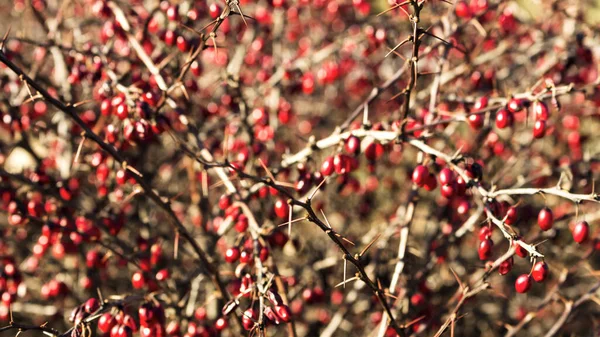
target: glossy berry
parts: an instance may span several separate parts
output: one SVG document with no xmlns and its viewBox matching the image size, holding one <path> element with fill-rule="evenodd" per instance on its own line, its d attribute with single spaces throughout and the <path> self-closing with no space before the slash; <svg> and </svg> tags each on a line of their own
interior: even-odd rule
<svg viewBox="0 0 600 337">
<path fill-rule="evenodd" d="M 479 98 L 478 98 L 473 107 L 473 111 L 476 112 L 480 111 L 487 107 L 489 102 L 489 100 L 488 96 L 483 96 Z"/>
<path fill-rule="evenodd" d="M 512 256 L 506 260 L 501 263 L 498 268 L 500 275 L 504 275 L 508 274 L 511 270 L 513 266 L 514 260 Z"/>
<path fill-rule="evenodd" d="M 287 202 L 286 202 L 282 199 L 278 199 L 275 203 L 274 207 L 275 215 L 281 219 L 287 219 L 289 216 L 289 206 Z"/>
<path fill-rule="evenodd" d="M 212 3 L 209 7 L 209 15 L 212 17 L 210 18 L 216 19 L 221 13 L 221 9 L 216 3 Z"/>
<path fill-rule="evenodd" d="M 478 235 L 480 241 L 483 241 L 490 237 L 492 235 L 492 231 L 490 227 L 488 226 L 484 226 L 480 228 Z"/>
<path fill-rule="evenodd" d="M 549 208 L 545 207 L 539 212 L 538 217 L 538 224 L 540 228 L 544 231 L 546 231 L 552 228 L 553 224 L 553 216 L 552 212 Z"/>
<path fill-rule="evenodd" d="M 503 129 L 512 126 L 514 121 L 513 113 L 505 109 L 502 109 L 497 112 L 496 117 L 496 125 L 499 129 Z"/>
<path fill-rule="evenodd" d="M 426 191 L 432 191 L 436 189 L 437 187 L 437 181 L 434 174 L 430 173 L 429 174 L 423 186 Z"/>
<path fill-rule="evenodd" d="M 440 189 L 440 192 L 442 196 L 449 199 L 453 197 L 456 193 L 457 189 L 456 183 L 452 183 L 454 184 L 450 184 L 442 185 Z"/>
<path fill-rule="evenodd" d="M 522 246 L 515 242 L 514 244 L 515 248 L 515 254 L 522 258 L 524 258 L 528 256 L 528 252 Z"/>
<path fill-rule="evenodd" d="M 240 257 L 240 249 L 236 247 L 232 247 L 226 250 L 225 253 L 225 261 L 227 261 L 227 263 L 233 263 L 239 259 Z"/>
<path fill-rule="evenodd" d="M 129 109 L 126 103 L 121 103 L 123 104 L 118 105 L 116 111 L 115 110 L 115 115 L 121 120 L 125 120 L 128 116 L 129 112 Z"/>
<path fill-rule="evenodd" d="M 98 328 L 102 333 L 106 333 L 110 331 L 116 324 L 116 321 L 113 315 L 109 313 L 105 313 L 99 318 L 98 323 Z"/>
<path fill-rule="evenodd" d="M 508 102 L 507 106 L 508 110 L 513 113 L 516 113 L 522 110 L 523 108 L 524 103 L 522 100 L 514 98 L 513 98 Z"/>
<path fill-rule="evenodd" d="M 229 195 L 222 195 L 219 200 L 219 207 L 221 210 L 225 210 L 231 206 L 232 202 L 231 196 Z"/>
<path fill-rule="evenodd" d="M 145 279 L 143 273 L 140 271 L 138 271 L 134 273 L 132 277 L 132 284 L 135 289 L 140 289 L 144 287 L 145 283 Z"/>
<path fill-rule="evenodd" d="M 228 327 L 228 323 L 226 319 L 222 317 L 220 317 L 215 321 L 214 326 L 217 331 L 221 331 L 227 328 Z"/>
<path fill-rule="evenodd" d="M 539 101 L 535 101 L 532 106 L 532 108 L 534 113 L 534 117 L 536 121 L 546 121 L 549 117 L 549 110 L 547 105 L 543 102 Z"/>
<path fill-rule="evenodd" d="M 590 230 L 589 225 L 586 221 L 580 221 L 575 224 L 571 230 L 574 241 L 578 243 L 582 243 L 586 241 L 588 239 Z"/>
<path fill-rule="evenodd" d="M 332 156 L 328 156 L 322 163 L 320 171 L 323 176 L 327 176 L 331 175 L 334 171 L 333 157 Z"/>
<path fill-rule="evenodd" d="M 447 168 L 445 168 L 441 170 L 439 174 L 439 178 L 440 184 L 445 185 L 450 184 L 454 182 L 454 173 L 451 169 Z"/>
<path fill-rule="evenodd" d="M 474 129 L 480 129 L 484 124 L 485 118 L 483 114 L 470 114 L 467 119 L 470 126 Z"/>
<path fill-rule="evenodd" d="M 275 313 L 279 319 L 283 322 L 287 322 L 291 321 L 291 317 L 292 315 L 290 310 L 288 306 L 286 305 L 277 305 L 279 306 L 275 306 Z"/>
<path fill-rule="evenodd" d="M 243 327 L 247 330 L 251 330 L 254 326 L 254 322 L 256 319 L 255 311 L 252 308 L 245 310 L 242 316 L 242 323 Z"/>
<path fill-rule="evenodd" d="M 517 208 L 513 206 L 512 206 L 506 211 L 505 223 L 509 225 L 512 225 L 516 223 L 518 219 L 518 215 Z"/>
<path fill-rule="evenodd" d="M 456 4 L 455 9 L 455 13 L 457 17 L 462 18 L 470 18 L 471 16 L 471 12 L 469 7 L 466 1 L 458 1 Z"/>
<path fill-rule="evenodd" d="M 349 137 L 348 137 L 345 142 L 345 149 L 349 154 L 354 155 L 358 154 L 360 151 L 361 142 L 359 138 L 353 135 Z"/>
<path fill-rule="evenodd" d="M 544 120 L 538 120 L 534 123 L 533 132 L 533 137 L 536 138 L 543 138 L 545 134 L 546 128 L 546 121 Z"/>
<path fill-rule="evenodd" d="M 423 165 L 418 165 L 414 170 L 412 176 L 412 180 L 416 185 L 421 186 L 425 185 L 429 177 L 429 172 L 427 168 Z"/>
<path fill-rule="evenodd" d="M 538 261 L 534 266 L 531 273 L 532 278 L 537 282 L 542 282 L 547 278 L 548 272 L 548 267 L 546 263 L 542 261 Z"/>
<path fill-rule="evenodd" d="M 491 257 L 492 253 L 493 246 L 493 242 L 489 237 L 484 240 L 480 242 L 478 249 L 478 253 L 480 260 L 487 260 Z"/>
<path fill-rule="evenodd" d="M 99 307 L 99 303 L 97 299 L 95 298 L 91 298 L 86 301 L 84 306 L 85 312 L 87 312 L 89 314 L 95 312 Z"/>
<path fill-rule="evenodd" d="M 517 279 L 515 283 L 515 288 L 518 293 L 525 293 L 530 289 L 532 282 L 531 283 L 531 278 L 530 276 L 526 274 L 521 274 Z"/>
</svg>

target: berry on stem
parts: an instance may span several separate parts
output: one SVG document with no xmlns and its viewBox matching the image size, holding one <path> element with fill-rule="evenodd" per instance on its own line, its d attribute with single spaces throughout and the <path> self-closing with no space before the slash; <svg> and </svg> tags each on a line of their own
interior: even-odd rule
<svg viewBox="0 0 600 337">
<path fill-rule="evenodd" d="M 547 264 L 543 261 L 539 261 L 534 265 L 532 270 L 531 275 L 534 280 L 539 283 L 544 281 L 547 277 L 548 273 L 548 268 Z"/>
<path fill-rule="evenodd" d="M 518 293 L 526 293 L 530 288 L 532 283 L 531 281 L 531 277 L 527 274 L 522 274 L 516 279 L 515 284 L 515 288 Z"/>
<path fill-rule="evenodd" d="M 589 225 L 586 221 L 580 221 L 575 224 L 571 230 L 574 241 L 578 243 L 582 243 L 586 241 L 588 239 L 590 230 Z"/>
<path fill-rule="evenodd" d="M 538 224 L 540 228 L 544 231 L 546 231 L 552 228 L 553 224 L 553 215 L 551 210 L 547 207 L 545 207 L 539 212 L 538 217 Z"/>
</svg>

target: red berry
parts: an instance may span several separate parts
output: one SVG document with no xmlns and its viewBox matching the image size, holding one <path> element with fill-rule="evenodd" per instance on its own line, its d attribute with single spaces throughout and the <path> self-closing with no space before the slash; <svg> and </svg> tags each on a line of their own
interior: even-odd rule
<svg viewBox="0 0 600 337">
<path fill-rule="evenodd" d="M 232 203 L 231 196 L 229 195 L 222 195 L 219 200 L 219 207 L 221 210 L 225 210 L 230 207 Z"/>
<path fill-rule="evenodd" d="M 291 321 L 291 317 L 292 315 L 290 310 L 288 306 L 286 305 L 277 305 L 279 306 L 275 306 L 275 313 L 280 320 L 284 322 L 288 322 Z"/>
<path fill-rule="evenodd" d="M 521 293 L 525 293 L 530 289 L 531 285 L 531 278 L 530 276 L 526 274 L 521 274 L 517 279 L 515 283 L 515 288 L 517 292 Z"/>
<path fill-rule="evenodd" d="M 536 138 L 540 138 L 544 137 L 546 129 L 546 121 L 544 120 L 537 120 L 534 125 L 533 130 L 533 137 Z"/>
<path fill-rule="evenodd" d="M 190 66 L 191 73 L 192 72 L 195 76 L 199 76 L 202 74 L 203 68 L 201 63 L 196 60 L 195 62 L 194 60 Z"/>
<path fill-rule="evenodd" d="M 498 270 L 501 275 L 505 275 L 508 273 L 509 273 L 513 266 L 514 261 L 512 256 L 506 260 L 501 263 L 498 268 Z"/>
<path fill-rule="evenodd" d="M 473 111 L 477 112 L 482 110 L 488 106 L 489 98 L 486 96 L 481 96 L 475 103 L 473 109 Z"/>
<path fill-rule="evenodd" d="M 166 269 L 161 269 L 156 273 L 155 277 L 157 281 L 164 281 L 168 279 L 169 277 L 169 271 Z"/>
<path fill-rule="evenodd" d="M 84 305 L 85 310 L 88 314 L 91 313 L 95 312 L 99 307 L 99 303 L 97 299 L 95 298 L 89 298 L 85 303 L 85 307 Z"/>
<path fill-rule="evenodd" d="M 349 154 L 354 155 L 358 154 L 360 151 L 360 147 L 361 143 L 360 139 L 356 136 L 352 135 L 353 136 L 348 137 L 345 142 L 345 149 Z"/>
<path fill-rule="evenodd" d="M 234 263 L 235 262 L 239 259 L 240 255 L 240 251 L 239 248 L 235 247 L 233 247 L 226 250 L 225 257 L 226 262 L 230 263 Z"/>
<path fill-rule="evenodd" d="M 528 256 L 528 252 L 520 245 L 516 242 L 514 243 L 515 249 L 515 253 L 522 258 L 524 258 Z"/>
<path fill-rule="evenodd" d="M 513 126 L 514 118 L 512 112 L 509 111 L 505 109 L 502 109 L 497 112 L 496 117 L 496 126 L 500 129 L 502 129 Z"/>
<path fill-rule="evenodd" d="M 537 282 L 543 282 L 546 278 L 548 274 L 548 267 L 546 263 L 542 261 L 535 263 L 531 273 L 533 279 Z"/>
<path fill-rule="evenodd" d="M 552 228 L 553 224 L 553 216 L 552 212 L 549 208 L 545 207 L 539 212 L 538 217 L 538 224 L 540 228 L 544 231 L 546 231 Z"/>
<path fill-rule="evenodd" d="M 145 281 L 143 273 L 140 271 L 138 271 L 134 273 L 132 277 L 132 284 L 135 289 L 140 289 L 145 286 Z"/>
<path fill-rule="evenodd" d="M 243 313 L 242 320 L 243 327 L 247 330 L 251 330 L 254 326 L 254 322 L 256 319 L 254 310 L 251 308 L 249 309 L 248 309 Z"/>
<path fill-rule="evenodd" d="M 450 184 L 442 185 L 441 190 L 440 188 L 441 195 L 448 199 L 454 196 L 456 191 L 456 183 L 452 183 L 454 184 Z"/>
<path fill-rule="evenodd" d="M 470 126 L 474 129 L 480 129 L 484 124 L 484 115 L 482 114 L 470 114 L 468 117 L 468 122 Z"/>
<path fill-rule="evenodd" d="M 323 161 L 320 171 L 323 176 L 328 176 L 332 174 L 334 172 L 333 157 L 329 156 Z"/>
<path fill-rule="evenodd" d="M 437 181 L 434 174 L 430 173 L 428 175 L 424 185 L 423 186 L 426 191 L 430 191 L 435 190 L 435 189 L 437 186 Z"/>
<path fill-rule="evenodd" d="M 471 16 L 471 12 L 468 5 L 465 1 L 460 1 L 456 3 L 455 12 L 457 17 L 462 18 L 470 18 Z"/>
<path fill-rule="evenodd" d="M 492 235 L 492 229 L 488 226 L 484 226 L 480 228 L 479 233 L 479 240 L 482 241 L 486 240 L 488 238 Z"/>
<path fill-rule="evenodd" d="M 172 5 L 173 6 L 169 6 L 166 13 L 167 17 L 170 21 L 176 21 L 178 18 L 178 6 Z"/>
<path fill-rule="evenodd" d="M 100 110 L 102 115 L 104 116 L 108 116 L 111 114 L 112 110 L 111 100 L 109 99 L 104 99 L 101 103 Z"/>
<path fill-rule="evenodd" d="M 119 104 L 116 110 L 115 115 L 121 120 L 125 120 L 128 116 L 129 109 L 126 103 L 121 103 L 123 104 Z"/>
<path fill-rule="evenodd" d="M 480 242 L 478 249 L 478 253 L 480 260 L 488 260 L 491 256 L 492 254 L 493 242 L 490 238 L 486 238 L 486 239 Z"/>
<path fill-rule="evenodd" d="M 589 235 L 589 224 L 585 221 L 581 221 L 577 223 L 576 223 L 574 227 L 572 229 L 572 233 L 574 241 L 578 243 L 582 243 L 584 242 L 588 239 Z"/>
<path fill-rule="evenodd" d="M 516 113 L 522 110 L 523 109 L 524 101 L 523 101 L 519 99 L 513 98 L 508 102 L 507 107 L 510 112 Z"/>
<path fill-rule="evenodd" d="M 442 185 L 445 185 L 450 184 L 454 182 L 454 173 L 451 169 L 447 168 L 445 168 L 441 170 L 439 174 L 439 180 Z"/>
<path fill-rule="evenodd" d="M 278 199 L 275 204 L 274 207 L 275 212 L 276 216 L 280 218 L 281 219 L 287 219 L 289 216 L 289 206 L 287 202 L 286 202 L 282 199 Z"/>
<path fill-rule="evenodd" d="M 548 119 L 549 115 L 549 110 L 547 105 L 543 102 L 539 101 L 534 101 L 533 106 L 534 117 L 537 121 L 542 120 L 544 121 Z"/>
<path fill-rule="evenodd" d="M 221 331 L 227 328 L 228 324 L 226 319 L 222 317 L 220 317 L 215 321 L 214 326 L 217 331 Z"/>
<path fill-rule="evenodd" d="M 334 156 L 333 160 L 333 164 L 336 173 L 341 174 L 351 172 L 354 167 L 354 163 L 355 159 L 344 154 L 338 154 Z"/>
<path fill-rule="evenodd" d="M 116 321 L 112 314 L 108 313 L 106 313 L 101 316 L 100 317 L 98 321 L 98 328 L 101 332 L 106 333 L 110 331 L 116 324 Z"/>
<path fill-rule="evenodd" d="M 422 165 L 418 165 L 414 170 L 412 176 L 412 180 L 415 184 L 419 186 L 423 186 L 426 183 L 429 176 L 429 173 L 428 168 Z"/>
<path fill-rule="evenodd" d="M 216 3 L 212 3 L 209 7 L 209 13 L 212 18 L 215 19 L 221 14 L 221 9 Z"/>
<path fill-rule="evenodd" d="M 506 224 L 511 225 L 515 224 L 518 219 L 518 215 L 516 207 L 512 206 L 507 211 L 505 221 Z"/>
<path fill-rule="evenodd" d="M 252 253 L 246 250 L 243 250 L 240 254 L 240 262 L 243 263 L 247 264 L 251 262 L 252 260 Z"/>
</svg>

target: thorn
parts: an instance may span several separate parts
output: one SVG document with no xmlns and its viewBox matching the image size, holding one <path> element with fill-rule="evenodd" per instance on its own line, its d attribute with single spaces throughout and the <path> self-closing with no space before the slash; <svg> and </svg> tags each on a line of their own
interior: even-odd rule
<svg viewBox="0 0 600 337">
<path fill-rule="evenodd" d="M 0 51 L 4 52 L 3 51 L 3 50 L 9 35 L 12 27 L 10 25 L 7 31 L 2 39 L 2 41 L 0 43 Z"/>
<path fill-rule="evenodd" d="M 83 100 L 85 101 L 78 102 L 74 104 L 73 103 L 73 108 L 77 108 L 82 105 L 86 104 L 91 103 L 94 101 L 92 100 Z"/>
<path fill-rule="evenodd" d="M 385 56 L 386 57 L 387 57 L 397 49 L 404 45 L 405 43 L 409 42 L 412 38 L 412 36 L 410 36 L 405 39 L 405 40 L 402 41 L 388 52 Z"/>
<path fill-rule="evenodd" d="M 390 51 L 391 51 L 397 56 L 401 58 L 403 61 L 408 62 L 408 60 L 401 54 L 396 51 L 392 51 L 389 47 Z"/>
<path fill-rule="evenodd" d="M 290 205 L 289 210 L 288 227 L 288 238 L 291 238 L 291 225 L 292 221 L 293 205 Z"/>
<path fill-rule="evenodd" d="M 346 280 L 347 264 L 347 262 L 346 255 L 343 256 L 344 263 L 343 280 L 343 287 L 345 290 Z"/>
<path fill-rule="evenodd" d="M 96 288 L 98 296 L 99 299 L 103 306 L 104 302 L 104 299 L 100 288 Z"/>
<path fill-rule="evenodd" d="M 352 245 L 353 246 L 355 246 L 355 243 L 344 237 L 341 237 L 342 240 Z"/>
<path fill-rule="evenodd" d="M 260 157 L 259 160 L 258 158 L 259 163 L 265 171 L 269 177 L 274 183 L 276 180 L 272 173 L 265 164 Z"/>
<path fill-rule="evenodd" d="M 403 89 L 401 92 L 395 95 L 386 102 L 390 102 L 402 95 L 406 94 L 407 90 L 408 89 Z"/>
<path fill-rule="evenodd" d="M 386 292 L 384 292 L 384 296 L 389 297 L 395 300 L 398 300 L 398 297 L 390 293 Z"/>
<path fill-rule="evenodd" d="M 364 255 L 363 254 L 377 241 L 380 238 L 381 234 L 378 234 L 359 254 L 359 257 Z"/>
<path fill-rule="evenodd" d="M 179 243 L 179 231 L 177 230 L 175 234 L 174 247 L 174 259 L 178 259 Z"/>
<path fill-rule="evenodd" d="M 332 227 L 324 213 L 322 209 L 320 209 L 320 210 L 322 214 L 329 229 L 332 229 Z"/>
<path fill-rule="evenodd" d="M 407 0 L 399 4 L 397 4 L 393 6 L 388 9 L 383 11 L 376 15 L 376 17 L 378 17 L 396 9 L 399 7 L 403 6 L 409 3 L 410 1 L 411 0 Z"/>
<path fill-rule="evenodd" d="M 219 58 L 218 57 L 218 49 L 214 32 L 211 32 L 210 36 L 214 46 L 215 50 L 215 59 Z"/>
<path fill-rule="evenodd" d="M 307 201 L 309 201 L 313 199 L 316 194 L 329 177 L 324 177 L 320 184 L 315 188 L 311 194 L 307 199 Z"/>
<path fill-rule="evenodd" d="M 72 168 L 76 166 L 78 164 L 78 160 L 80 156 L 82 149 L 84 143 L 86 139 L 85 135 L 83 135 L 81 140 L 78 146 L 77 151 L 72 164 Z"/>
<path fill-rule="evenodd" d="M 234 3 L 234 4 L 240 15 L 246 27 L 248 27 L 247 21 L 245 20 L 245 16 L 242 11 L 238 3 L 237 2 L 236 0 Z"/>
<path fill-rule="evenodd" d="M 199 31 L 195 30 L 195 29 L 184 24 L 180 22 L 178 24 L 184 28 L 200 36 L 203 34 Z M 208 28 L 209 25 L 216 21 L 217 20 L 213 21 L 203 28 L 202 27 L 201 31 L 207 28 Z"/>
<path fill-rule="evenodd" d="M 336 288 L 338 287 L 359 279 L 359 277 L 357 276 L 355 276 L 351 278 L 337 284 L 335 287 Z"/>
<path fill-rule="evenodd" d="M 286 226 L 290 223 L 293 223 L 302 221 L 306 220 L 306 217 L 302 217 L 304 218 L 300 218 L 296 219 L 290 221 L 292 222 L 285 222 L 277 226 L 277 227 L 281 227 Z"/>
<path fill-rule="evenodd" d="M 464 290 L 464 285 L 463 285 L 455 271 L 450 267 L 449 268 L 451 271 L 456 280 L 459 285 L 461 292 L 465 291 Z"/>
<path fill-rule="evenodd" d="M 402 326 L 403 328 L 407 328 L 416 323 L 424 319 L 427 316 L 423 315 L 425 316 L 421 316 L 411 321 L 410 321 Z"/>
</svg>

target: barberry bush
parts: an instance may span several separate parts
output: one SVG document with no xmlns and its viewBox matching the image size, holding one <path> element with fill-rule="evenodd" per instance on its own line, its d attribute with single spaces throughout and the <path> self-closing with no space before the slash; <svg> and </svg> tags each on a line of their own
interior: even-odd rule
<svg viewBox="0 0 600 337">
<path fill-rule="evenodd" d="M 594 183 L 600 178 L 600 75 L 600 16 L 592 1 L 399 0 L 383 1 L 355 0 L 112 0 L 18 0 L 1 3 L 0 64 L 0 336 L 109 337 L 298 336 L 593 336 L 600 325 L 599 237 L 600 199 Z"/>
</svg>

